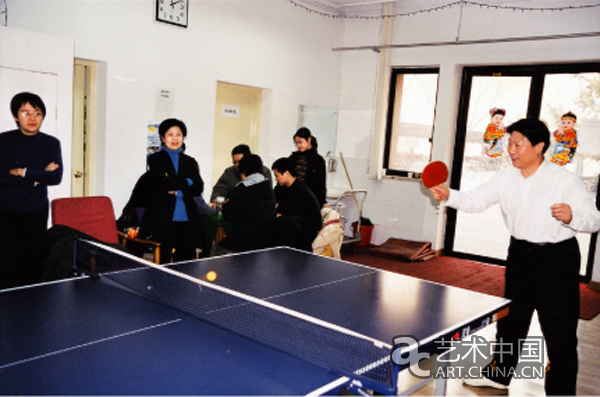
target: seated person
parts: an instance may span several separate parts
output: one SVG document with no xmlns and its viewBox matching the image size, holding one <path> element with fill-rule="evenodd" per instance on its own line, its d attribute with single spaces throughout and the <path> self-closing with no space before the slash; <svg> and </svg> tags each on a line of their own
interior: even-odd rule
<svg viewBox="0 0 600 397">
<path fill-rule="evenodd" d="M 233 230 L 222 240 L 213 246 L 213 256 L 230 252 L 238 252 L 262 248 L 267 245 L 269 236 L 268 229 L 270 224 L 276 217 L 275 199 L 271 183 L 262 173 L 263 165 L 261 158 L 257 155 L 247 154 L 240 160 L 239 169 L 242 181 L 235 186 L 228 199 L 223 205 L 222 213 L 224 218 L 233 224 Z"/>
<path fill-rule="evenodd" d="M 235 186 L 242 180 L 239 169 L 239 161 L 246 155 L 252 154 L 251 153 L 249 146 L 244 144 L 237 145 L 239 146 L 234 147 L 231 153 L 232 157 L 233 165 L 225 169 L 225 170 L 218 180 L 216 184 L 214 185 L 210 199 L 211 204 L 215 207 L 217 197 L 223 197 L 224 199 L 228 199 Z M 266 179 L 271 180 L 271 173 L 267 167 L 263 166 L 261 171 Z"/>
<path fill-rule="evenodd" d="M 277 214 L 283 216 L 298 216 L 303 218 L 306 222 L 308 233 L 308 241 L 312 243 L 321 229 L 322 225 L 322 219 L 320 211 L 321 207 L 315 195 L 301 180 L 296 177 L 296 173 L 295 166 L 289 158 L 281 158 L 273 163 L 272 167 L 277 185 L 274 190 L 275 197 L 277 204 Z"/>
<path fill-rule="evenodd" d="M 121 216 L 116 220 L 118 230 L 126 233 L 130 227 L 137 228 L 141 226 L 142 219 L 144 212 L 148 205 L 148 198 L 153 192 L 152 177 L 150 173 L 147 171 L 140 176 L 133 189 L 130 197 L 122 212 Z M 145 239 L 146 238 L 151 237 L 151 231 L 144 229 L 138 229 L 138 236 Z"/>
</svg>

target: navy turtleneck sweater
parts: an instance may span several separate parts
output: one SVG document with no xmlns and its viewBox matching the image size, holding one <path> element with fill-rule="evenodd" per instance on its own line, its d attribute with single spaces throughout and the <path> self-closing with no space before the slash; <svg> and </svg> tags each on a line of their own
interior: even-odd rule
<svg viewBox="0 0 600 397">
<path fill-rule="evenodd" d="M 183 193 L 180 189 L 176 193 L 176 203 L 172 221 L 177 222 L 184 222 L 188 221 L 187 213 L 183 199 Z M 163 146 L 163 150 L 165 150 L 169 155 L 173 163 L 176 172 L 179 173 L 179 158 L 182 148 L 175 150 L 171 150 Z M 191 184 L 191 181 L 188 177 L 188 184 Z"/>
</svg>

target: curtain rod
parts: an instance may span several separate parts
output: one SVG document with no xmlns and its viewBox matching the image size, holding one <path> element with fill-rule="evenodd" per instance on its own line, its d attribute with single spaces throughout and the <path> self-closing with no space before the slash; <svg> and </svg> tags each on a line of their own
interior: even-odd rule
<svg viewBox="0 0 600 397">
<path fill-rule="evenodd" d="M 543 36 L 513 37 L 494 39 L 466 40 L 462 40 L 439 42 L 418 43 L 379 45 L 366 46 L 346 47 L 335 47 L 331 50 L 333 51 L 372 50 L 379 53 L 382 49 L 411 48 L 441 46 L 454 46 L 480 44 L 488 44 L 512 42 L 531 41 L 562 39 L 567 39 L 600 36 L 600 32 L 584 32 L 582 33 L 560 34 L 555 35 Z"/>
</svg>

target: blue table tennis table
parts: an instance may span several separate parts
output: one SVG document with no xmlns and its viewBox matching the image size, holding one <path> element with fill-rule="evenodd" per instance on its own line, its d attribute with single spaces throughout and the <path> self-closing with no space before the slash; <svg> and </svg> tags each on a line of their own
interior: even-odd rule
<svg viewBox="0 0 600 397">
<path fill-rule="evenodd" d="M 343 388 L 361 391 L 360 375 L 353 382 L 352 375 L 273 347 L 145 297 L 102 275 L 98 277 L 84 276 L 66 280 L 0 291 L 0 394 L 24 395 L 295 395 L 339 393 Z M 206 274 L 212 270 L 218 276 L 211 284 L 308 316 L 315 321 L 322 321 L 390 345 L 397 335 L 411 335 L 425 345 L 457 333 L 464 336 L 495 321 L 509 304 L 507 300 L 283 247 L 173 264 L 165 267 L 206 283 Z M 283 332 L 278 325 L 266 324 L 260 332 L 276 334 Z"/>
</svg>

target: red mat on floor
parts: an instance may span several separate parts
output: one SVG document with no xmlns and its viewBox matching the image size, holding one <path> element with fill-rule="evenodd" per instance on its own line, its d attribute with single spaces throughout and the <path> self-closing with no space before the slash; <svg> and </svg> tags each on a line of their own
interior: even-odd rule
<svg viewBox="0 0 600 397">
<path fill-rule="evenodd" d="M 357 247 L 353 253 L 343 253 L 343 259 L 348 261 L 399 273 L 443 284 L 462 288 L 495 296 L 503 296 L 504 290 L 504 267 L 456 258 L 443 256 L 435 257 L 425 262 L 412 262 L 405 260 L 387 258 L 370 254 L 367 247 Z M 600 313 L 600 292 L 590 289 L 587 284 L 581 283 L 580 287 L 581 295 L 580 318 L 586 320 L 590 320 Z"/>
</svg>

